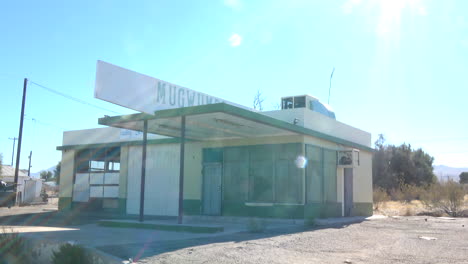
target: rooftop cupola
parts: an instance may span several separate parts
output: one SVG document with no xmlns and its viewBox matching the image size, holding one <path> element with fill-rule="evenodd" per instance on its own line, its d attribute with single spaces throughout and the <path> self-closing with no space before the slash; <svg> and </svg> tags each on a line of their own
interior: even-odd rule
<svg viewBox="0 0 468 264">
<path fill-rule="evenodd" d="M 316 98 L 312 96 L 308 95 L 300 95 L 302 96 L 281 97 L 281 110 L 300 108 L 306 108 L 312 111 L 317 112 L 326 116 L 330 118 L 336 119 L 334 111 L 332 110 L 330 106 L 326 104 L 321 102 Z"/>
</svg>

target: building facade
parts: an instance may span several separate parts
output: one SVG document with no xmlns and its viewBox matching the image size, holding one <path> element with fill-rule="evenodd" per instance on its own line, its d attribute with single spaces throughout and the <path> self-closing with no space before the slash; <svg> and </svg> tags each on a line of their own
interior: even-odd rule
<svg viewBox="0 0 468 264">
<path fill-rule="evenodd" d="M 143 150 L 142 132 L 147 125 L 146 157 L 144 193 L 144 214 L 150 216 L 173 217 L 179 214 L 179 183 L 183 177 L 183 199 L 181 211 L 185 215 L 200 215 L 286 218 L 301 219 L 311 217 L 333 217 L 372 214 L 372 151 L 370 134 L 337 121 L 333 118 L 312 109 L 312 105 L 283 106 L 281 110 L 265 112 L 256 112 L 220 103 L 215 104 L 158 111 L 155 115 L 141 114 L 101 118 L 99 123 L 110 127 L 65 132 L 62 146 L 57 148 L 62 151 L 62 162 L 59 201 L 60 211 L 72 208 L 113 212 L 117 214 L 138 215 L 140 211 Z"/>
</svg>

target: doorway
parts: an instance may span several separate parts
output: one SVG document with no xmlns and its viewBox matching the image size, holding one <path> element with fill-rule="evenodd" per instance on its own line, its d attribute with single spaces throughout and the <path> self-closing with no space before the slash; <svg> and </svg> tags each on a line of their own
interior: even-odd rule
<svg viewBox="0 0 468 264">
<path fill-rule="evenodd" d="M 211 215 L 216 216 L 221 215 L 221 206 L 222 184 L 222 163 L 218 162 L 214 162 L 212 163 L 205 163 L 203 166 L 203 198 L 202 213 L 205 215 Z"/>
</svg>

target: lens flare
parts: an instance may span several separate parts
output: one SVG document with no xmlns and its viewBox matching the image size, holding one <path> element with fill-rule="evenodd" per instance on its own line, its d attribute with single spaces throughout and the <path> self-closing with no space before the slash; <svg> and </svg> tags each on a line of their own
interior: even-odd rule
<svg viewBox="0 0 468 264">
<path fill-rule="evenodd" d="M 303 156 L 300 155 L 296 157 L 295 163 L 296 167 L 301 168 L 305 168 L 307 165 L 307 159 Z"/>
</svg>

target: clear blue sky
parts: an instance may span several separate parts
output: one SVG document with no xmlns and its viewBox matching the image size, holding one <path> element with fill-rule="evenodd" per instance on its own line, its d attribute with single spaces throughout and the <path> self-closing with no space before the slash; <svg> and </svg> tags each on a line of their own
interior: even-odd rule
<svg viewBox="0 0 468 264">
<path fill-rule="evenodd" d="M 468 1 L 368 0 L 314 1 L 310 0 L 276 1 L 217 0 L 213 1 L 108 1 L 6 1 L 0 10 L 0 107 L 1 113 L 0 150 L 7 165 L 11 162 L 12 141 L 7 137 L 17 137 L 19 120 L 23 78 L 26 77 L 35 82 L 99 106 L 124 114 L 133 112 L 93 98 L 96 60 L 102 60 L 199 91 L 250 107 L 256 90 L 261 90 L 266 97 L 265 108 L 270 109 L 284 96 L 310 93 L 326 103 L 328 95 L 328 80 L 332 67 L 336 67 L 330 101 L 338 120 L 372 133 L 373 141 L 382 132 L 391 144 L 411 143 L 412 147 L 421 147 L 435 158 L 435 163 L 458 167 L 468 167 L 468 35 Z M 48 92 L 31 83 L 28 93 L 20 168 L 27 168 L 29 150 L 33 151 L 33 172 L 53 166 L 60 160 L 60 152 L 54 149 L 61 144 L 63 131 L 98 127 L 97 118 L 114 113 L 83 105 Z"/>
</svg>

